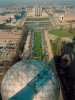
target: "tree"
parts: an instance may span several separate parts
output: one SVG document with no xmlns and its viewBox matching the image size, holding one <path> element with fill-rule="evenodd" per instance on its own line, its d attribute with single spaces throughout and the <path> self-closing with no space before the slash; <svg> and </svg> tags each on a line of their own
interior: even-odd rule
<svg viewBox="0 0 75 100">
<path fill-rule="evenodd" d="M 72 33 L 73 29 L 72 24 L 72 22 L 70 22 L 69 25 L 68 33 Z"/>
<path fill-rule="evenodd" d="M 63 29 L 63 25 L 61 25 L 60 28 L 61 32 Z"/>
</svg>

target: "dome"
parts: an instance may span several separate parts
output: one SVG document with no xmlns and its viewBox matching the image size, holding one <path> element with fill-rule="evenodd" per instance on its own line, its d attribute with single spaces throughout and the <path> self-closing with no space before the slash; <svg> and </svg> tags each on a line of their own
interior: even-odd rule
<svg viewBox="0 0 75 100">
<path fill-rule="evenodd" d="M 55 73 L 55 71 L 53 71 L 52 67 L 50 68 L 51 67 L 45 64 L 45 63 L 41 61 L 31 60 L 23 60 L 19 62 L 14 65 L 8 70 L 3 79 L 1 86 L 1 91 L 2 99 L 5 100 L 58 100 L 59 92 L 59 82 L 57 77 Z"/>
</svg>

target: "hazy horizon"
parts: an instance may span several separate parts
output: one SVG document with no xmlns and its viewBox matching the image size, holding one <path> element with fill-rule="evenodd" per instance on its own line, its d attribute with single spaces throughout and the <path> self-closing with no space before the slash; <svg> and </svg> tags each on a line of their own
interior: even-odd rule
<svg viewBox="0 0 75 100">
<path fill-rule="evenodd" d="M 60 3 L 65 2 L 75 2 L 75 0 L 0 0 L 0 2 L 62 2 Z"/>
<path fill-rule="evenodd" d="M 41 5 L 45 4 L 43 5 L 47 4 L 48 5 L 52 3 L 65 4 L 73 4 L 71 5 L 75 6 L 75 0 L 0 0 L 0 6 L 8 6 L 8 3 L 10 7 L 11 3 L 13 5 L 17 4 L 21 4 L 34 5 L 39 5 L 37 4 Z"/>
</svg>

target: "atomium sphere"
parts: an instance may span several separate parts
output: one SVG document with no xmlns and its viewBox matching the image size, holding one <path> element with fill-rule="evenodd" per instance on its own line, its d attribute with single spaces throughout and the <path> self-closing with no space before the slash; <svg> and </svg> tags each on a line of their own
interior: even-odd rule
<svg viewBox="0 0 75 100">
<path fill-rule="evenodd" d="M 14 65 L 8 70 L 3 79 L 1 86 L 1 90 L 2 100 L 58 100 L 59 92 L 60 88 L 59 87 L 59 83 L 55 70 L 54 72 L 51 65 L 51 67 L 47 65 L 43 62 L 42 61 L 30 60 L 23 60 L 19 62 Z"/>
</svg>

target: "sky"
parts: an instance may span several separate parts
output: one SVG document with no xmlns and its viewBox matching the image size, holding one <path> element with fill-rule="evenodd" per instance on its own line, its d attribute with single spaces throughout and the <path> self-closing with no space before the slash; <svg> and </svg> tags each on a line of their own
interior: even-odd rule
<svg viewBox="0 0 75 100">
<path fill-rule="evenodd" d="M 51 3 L 55 3 L 53 2 L 58 3 L 65 3 L 63 4 L 67 3 L 71 4 L 75 4 L 75 0 L 0 0 L 0 6 L 2 2 L 3 3 L 5 4 L 7 2 L 13 2 L 11 3 L 20 2 L 31 3 L 29 2 L 33 3 L 33 2 L 37 4 L 38 3 L 44 3 L 42 4 L 48 3 L 46 4 Z"/>
<path fill-rule="evenodd" d="M 11 2 L 15 1 L 19 2 L 23 1 L 21 2 L 30 1 L 35 1 L 33 2 L 37 1 L 50 2 L 66 2 L 64 1 L 68 2 L 72 2 L 75 1 L 75 0 L 0 0 L 0 1 L 4 2 L 5 1 Z"/>
</svg>

